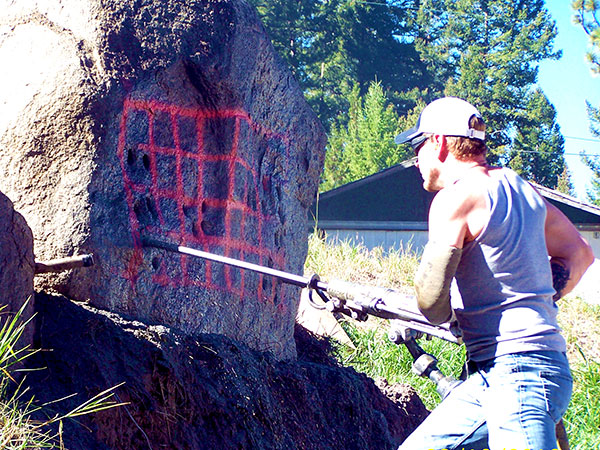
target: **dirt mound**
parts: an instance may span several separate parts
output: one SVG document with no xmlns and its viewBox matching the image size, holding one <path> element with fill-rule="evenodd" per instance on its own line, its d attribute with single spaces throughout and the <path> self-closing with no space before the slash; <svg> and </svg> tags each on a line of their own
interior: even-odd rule
<svg viewBox="0 0 600 450">
<path fill-rule="evenodd" d="M 57 296 L 38 294 L 36 301 L 39 317 L 35 343 L 47 350 L 39 353 L 29 361 L 29 366 L 48 368 L 28 375 L 28 382 L 39 403 L 78 393 L 78 395 L 54 405 L 57 410 L 66 411 L 105 389 L 123 382 L 116 392 L 116 398 L 128 405 L 81 418 L 80 423 L 68 422 L 64 424 L 65 446 L 71 450 L 116 449 L 340 449 L 394 449 L 428 413 L 412 388 L 402 386 L 386 387 L 394 392 L 391 400 L 379 390 L 373 380 L 349 368 L 339 367 L 328 355 L 328 343 L 313 336 L 300 327 L 296 331 L 299 360 L 282 362 L 221 335 L 206 334 L 189 337 L 163 326 L 149 326 Z"/>
</svg>

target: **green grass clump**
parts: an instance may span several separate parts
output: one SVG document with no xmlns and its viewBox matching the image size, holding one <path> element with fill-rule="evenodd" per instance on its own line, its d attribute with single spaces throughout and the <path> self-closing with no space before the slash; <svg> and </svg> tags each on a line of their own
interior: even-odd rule
<svg viewBox="0 0 600 450">
<path fill-rule="evenodd" d="M 419 259 L 410 247 L 385 252 L 380 247 L 370 250 L 363 246 L 354 244 L 347 240 L 331 243 L 314 233 L 309 236 L 308 253 L 305 264 L 305 274 L 309 275 L 315 273 L 325 280 L 337 279 L 352 282 L 392 288 L 399 290 L 412 289 L 413 281 L 413 275 L 417 268 Z"/>
<path fill-rule="evenodd" d="M 6 317 L 0 330 L 0 449 L 48 448 L 51 437 L 49 433 L 42 430 L 34 421 L 30 420 L 30 416 L 35 410 L 30 401 L 22 401 L 22 394 L 25 390 L 22 384 L 18 385 L 13 394 L 9 394 L 10 382 L 16 383 L 11 369 L 20 363 L 27 357 L 33 354 L 27 348 L 17 349 L 17 344 L 23 333 L 28 322 L 23 323 L 19 322 L 25 306 L 13 317 Z"/>
<path fill-rule="evenodd" d="M 62 441 L 62 424 L 64 420 L 100 411 L 120 405 L 112 400 L 113 390 L 120 386 L 116 386 L 102 392 L 65 414 L 59 415 L 46 415 L 46 405 L 36 406 L 33 397 L 28 395 L 28 390 L 26 386 L 26 377 L 21 377 L 20 382 L 16 381 L 21 363 L 35 352 L 30 350 L 26 347 L 19 348 L 19 341 L 25 329 L 31 320 L 21 321 L 22 314 L 26 307 L 27 301 L 22 307 L 20 311 L 13 315 L 6 315 L 1 319 L 0 336 L 0 449 L 19 450 L 23 449 L 64 448 Z M 52 432 L 49 426 L 58 423 L 58 433 Z M 43 420 L 38 420 L 33 418 L 41 415 L 47 417 Z M 2 305 L 0 312 L 6 307 Z"/>
<path fill-rule="evenodd" d="M 600 340 L 597 333 L 600 328 L 600 305 L 592 305 L 577 297 L 567 297 L 559 301 L 559 322 L 567 342 L 568 356 L 571 366 L 571 370 L 574 382 L 572 399 L 564 418 L 565 427 L 573 450 L 583 450 L 600 448 L 600 421 L 597 416 L 600 409 Z"/>
<path fill-rule="evenodd" d="M 344 329 L 349 336 L 356 348 L 351 348 L 342 344 L 334 344 L 336 358 L 344 365 L 353 367 L 358 371 L 362 372 L 373 378 L 383 377 L 390 383 L 405 383 L 414 387 L 427 408 L 431 410 L 442 401 L 434 383 L 428 379 L 416 375 L 412 370 L 413 359 L 404 345 L 396 345 L 387 338 L 387 327 L 382 322 L 381 327 L 367 328 L 358 327 L 348 320 L 342 324 Z M 422 339 L 418 342 L 424 350 L 438 359 L 438 368 L 447 376 L 459 377 L 465 360 L 464 347 L 439 339 L 426 340 Z"/>
<path fill-rule="evenodd" d="M 600 448 L 600 421 L 597 416 L 600 410 L 600 362 L 591 360 L 584 363 L 579 363 L 571 367 L 574 381 L 574 389 L 570 405 L 564 417 L 565 428 L 567 432 L 573 450 L 579 450 L 596 449 Z"/>
<path fill-rule="evenodd" d="M 584 363 L 588 360 L 600 361 L 600 340 L 598 336 L 600 320 L 600 305 L 594 305 L 586 302 L 578 297 L 567 296 L 558 302 L 559 310 L 558 316 L 559 324 L 562 329 L 562 333 L 567 342 L 567 353 L 571 364 Z"/>
</svg>

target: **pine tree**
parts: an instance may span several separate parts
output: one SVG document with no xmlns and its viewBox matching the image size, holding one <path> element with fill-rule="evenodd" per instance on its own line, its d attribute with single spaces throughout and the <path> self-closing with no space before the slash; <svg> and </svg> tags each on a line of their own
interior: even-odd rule
<svg viewBox="0 0 600 450">
<path fill-rule="evenodd" d="M 600 156 L 587 156 L 582 152 L 580 157 L 582 161 L 592 172 L 592 178 L 590 182 L 590 187 L 588 188 L 586 193 L 589 201 L 593 204 L 600 206 Z M 588 101 L 587 104 L 588 117 L 590 118 L 590 130 L 593 135 L 600 138 L 600 108 L 594 108 Z"/>
<path fill-rule="evenodd" d="M 600 74 L 600 23 L 599 19 L 600 9 L 600 3 L 594 0 L 576 0 L 571 3 L 573 8 L 576 13 L 575 22 L 580 24 L 589 37 L 591 48 L 587 54 L 587 58 L 591 66 L 591 73 Z M 600 206 L 600 156 L 594 157 L 590 157 L 582 155 L 581 159 L 592 171 L 593 175 L 591 183 L 591 187 L 587 191 L 588 199 L 594 204 Z M 590 130 L 593 135 L 600 138 L 600 108 L 593 107 L 588 101 L 587 105 L 588 115 L 590 119 Z"/>
<path fill-rule="evenodd" d="M 333 125 L 330 135 L 321 190 L 328 190 L 346 183 L 362 178 L 398 163 L 409 157 L 408 149 L 400 148 L 393 142 L 394 136 L 399 132 L 398 125 L 399 120 L 379 82 L 372 82 L 364 96 L 360 96 L 360 90 L 356 82 L 351 89 L 347 90 L 347 100 L 350 106 L 346 117 L 340 119 L 339 123 Z"/>
<path fill-rule="evenodd" d="M 567 166 L 565 165 L 563 172 L 559 177 L 557 185 L 555 189 L 559 192 L 571 196 L 575 196 L 575 192 L 571 177 L 570 171 L 569 171 Z"/>
<path fill-rule="evenodd" d="M 552 47 L 557 30 L 542 0 L 519 1 L 499 0 L 375 0 L 367 2 L 352 0 L 301 0 L 294 2 L 275 0 L 269 2 L 250 0 L 255 5 L 278 51 L 293 69 L 309 103 L 330 132 L 330 144 L 324 185 L 332 186 L 353 176 L 348 174 L 359 169 L 339 163 L 355 151 L 356 130 L 350 130 L 350 103 L 349 86 L 358 85 L 358 96 L 366 96 L 370 83 L 377 79 L 399 117 L 399 130 L 414 125 L 419 110 L 430 101 L 444 95 L 455 95 L 473 103 L 481 110 L 488 127 L 489 160 L 493 164 L 519 166 L 523 172 L 543 183 L 555 186 L 562 169 L 562 142 L 551 133 L 561 133 L 547 116 L 539 115 L 538 127 L 550 130 L 552 148 L 544 143 L 544 153 L 558 155 L 557 160 L 525 157 L 524 151 L 539 150 L 540 142 L 533 130 L 537 125 L 529 114 L 532 98 L 540 97 L 534 91 L 539 61 L 560 56 Z M 517 160 L 516 149 L 522 152 Z"/>
<path fill-rule="evenodd" d="M 564 158 L 564 138 L 560 132 L 560 128 L 556 121 L 556 111 L 541 90 L 534 90 L 528 97 L 525 111 L 519 127 L 516 131 L 512 146 L 508 152 L 507 157 L 509 166 L 526 179 L 530 180 L 551 188 L 556 188 L 560 177 L 564 174 L 566 166 Z"/>
<path fill-rule="evenodd" d="M 427 68 L 420 59 L 412 43 L 400 38 L 407 35 L 407 18 L 411 10 L 384 0 L 374 0 L 367 2 L 351 0 L 303 0 L 292 2 L 284 0 L 275 0 L 267 2 L 260 0 L 248 0 L 255 6 L 278 52 L 290 66 L 303 89 L 307 100 L 328 130 L 337 117 L 347 111 L 348 105 L 344 87 L 358 83 L 361 93 L 365 94 L 370 83 L 377 78 L 384 89 L 395 95 L 419 87 L 426 87 L 430 81 Z"/>
<path fill-rule="evenodd" d="M 591 187 L 587 191 L 588 200 L 593 204 L 600 206 L 600 156 L 593 157 L 582 155 L 581 157 L 583 162 L 592 170 L 593 176 L 591 182 Z"/>
<path fill-rule="evenodd" d="M 596 0 L 576 0 L 572 2 L 572 7 L 576 13 L 574 19 L 575 23 L 580 24 L 589 37 L 591 48 L 587 53 L 587 59 L 591 66 L 592 73 L 600 74 L 600 3 Z"/>
<path fill-rule="evenodd" d="M 552 44 L 557 31 L 542 0 L 515 2 L 504 0 L 430 0 L 421 2 L 415 21 L 417 28 L 415 43 L 423 59 L 437 76 L 430 95 L 453 95 L 463 98 L 477 106 L 485 118 L 488 128 L 488 145 L 491 151 L 489 158 L 492 163 L 509 164 L 511 154 L 506 152 L 512 148 L 514 132 L 532 121 L 522 112 L 526 110 L 537 75 L 538 64 L 541 60 L 560 57 L 560 52 L 554 52 Z M 527 142 L 528 147 L 535 147 L 537 142 Z M 525 159 L 522 164 L 529 164 Z"/>
</svg>

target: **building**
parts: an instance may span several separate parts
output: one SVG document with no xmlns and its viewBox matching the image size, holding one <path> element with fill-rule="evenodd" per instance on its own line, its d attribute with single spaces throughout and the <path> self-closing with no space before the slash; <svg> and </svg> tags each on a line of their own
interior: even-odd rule
<svg viewBox="0 0 600 450">
<path fill-rule="evenodd" d="M 311 209 L 313 224 L 319 230 L 325 232 L 329 239 L 347 240 L 361 244 L 370 249 L 379 246 L 389 249 L 410 246 L 414 249 L 421 249 L 427 241 L 427 218 L 429 207 L 434 195 L 422 189 L 422 179 L 413 159 L 407 161 L 362 179 L 321 194 Z"/>
</svg>

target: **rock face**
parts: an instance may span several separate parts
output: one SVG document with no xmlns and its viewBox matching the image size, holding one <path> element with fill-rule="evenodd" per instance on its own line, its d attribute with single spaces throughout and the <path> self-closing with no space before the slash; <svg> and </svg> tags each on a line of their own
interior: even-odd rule
<svg viewBox="0 0 600 450">
<path fill-rule="evenodd" d="M 164 326 L 152 326 L 125 320 L 116 314 L 101 312 L 58 296 L 39 295 L 37 301 L 40 318 L 36 335 L 40 346 L 54 351 L 38 353 L 27 362 L 31 368 L 47 368 L 28 374 L 28 385 L 39 404 L 76 393 L 80 395 L 52 405 L 55 415 L 67 412 L 103 390 L 117 385 L 115 400 L 129 403 L 124 406 L 63 422 L 65 447 L 74 450 L 133 450 L 150 448 L 179 450 L 228 449 L 394 449 L 429 414 L 413 389 L 404 385 L 382 386 L 389 395 L 383 395 L 372 380 L 350 368 L 340 367 L 328 360 L 325 346 L 300 329 L 297 334 L 299 355 L 296 361 L 274 361 L 269 354 L 252 351 L 246 346 L 221 335 L 184 336 Z"/>
<path fill-rule="evenodd" d="M 0 192 L 0 307 L 5 307 L 3 313 L 9 312 L 14 313 L 20 310 L 24 303 L 29 302 L 23 313 L 23 320 L 30 318 L 33 310 L 34 301 L 33 278 L 34 274 L 33 237 L 30 229 L 22 216 L 14 210 L 12 202 L 6 196 Z M 31 345 L 33 328 L 27 326 L 20 342 L 20 346 Z M 2 316 L 4 321 L 7 316 Z"/>
<path fill-rule="evenodd" d="M 50 286 L 74 299 L 90 300 L 93 305 L 152 323 L 173 326 L 186 334 L 219 333 L 242 341 L 255 349 L 272 351 L 279 359 L 295 357 L 293 326 L 299 298 L 298 290 L 255 274 L 140 246 L 143 235 L 297 273 L 301 272 L 306 253 L 306 212 L 314 198 L 324 157 L 325 134 L 290 73 L 276 55 L 253 9 L 240 0 L 160 0 L 108 2 L 97 0 L 42 0 L 5 3 L 0 21 L 0 62 L 11 69 L 0 74 L 0 186 L 28 221 L 36 239 L 36 258 L 48 259 L 93 252 L 96 266 L 41 279 L 39 287 Z"/>
</svg>

